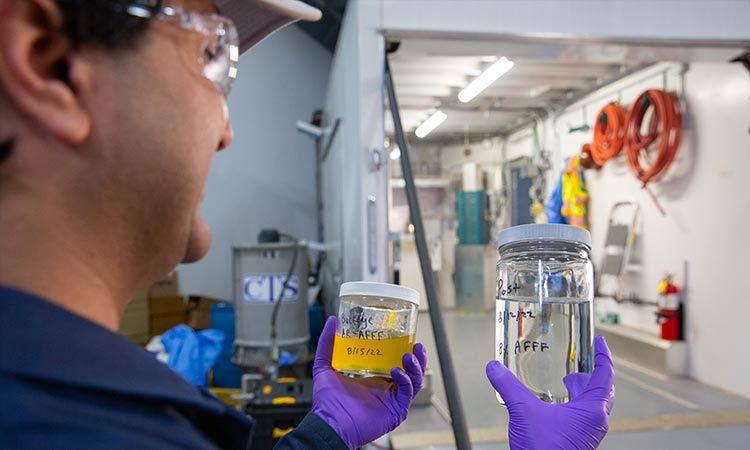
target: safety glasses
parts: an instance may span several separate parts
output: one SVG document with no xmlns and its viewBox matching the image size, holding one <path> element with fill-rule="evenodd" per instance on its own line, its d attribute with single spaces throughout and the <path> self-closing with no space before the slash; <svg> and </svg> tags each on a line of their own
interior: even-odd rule
<svg viewBox="0 0 750 450">
<path fill-rule="evenodd" d="M 213 82 L 224 96 L 228 96 L 233 82 L 237 75 L 237 67 L 239 56 L 239 39 L 236 27 L 230 19 L 214 13 L 200 13 L 192 11 L 187 11 L 179 7 L 166 5 L 161 6 L 155 15 L 153 10 L 137 3 L 125 9 L 129 15 L 146 18 L 150 17 L 179 27 L 185 30 L 201 33 L 204 37 L 201 46 L 197 61 L 202 69 L 202 74 L 209 80 Z"/>
</svg>

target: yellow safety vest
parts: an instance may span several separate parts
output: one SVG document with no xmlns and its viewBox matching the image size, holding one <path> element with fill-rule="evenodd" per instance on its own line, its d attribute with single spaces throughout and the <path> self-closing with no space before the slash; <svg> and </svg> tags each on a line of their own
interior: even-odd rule
<svg viewBox="0 0 750 450">
<path fill-rule="evenodd" d="M 582 170 L 579 155 L 574 155 L 570 160 L 567 168 L 562 176 L 562 202 L 561 213 L 566 219 L 569 224 L 583 228 L 587 228 L 587 209 L 588 193 L 582 175 Z"/>
</svg>

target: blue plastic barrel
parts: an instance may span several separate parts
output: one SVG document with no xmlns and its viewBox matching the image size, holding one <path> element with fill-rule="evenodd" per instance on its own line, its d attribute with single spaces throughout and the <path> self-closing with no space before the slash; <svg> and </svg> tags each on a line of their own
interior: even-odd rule
<svg viewBox="0 0 750 450">
<path fill-rule="evenodd" d="M 326 318 L 324 312 L 322 305 L 315 304 L 310 307 L 309 313 L 310 329 L 310 338 L 309 347 L 310 351 L 314 353 L 316 350 L 319 339 L 323 329 Z"/>
<path fill-rule="evenodd" d="M 235 337 L 235 325 L 233 304 L 229 303 L 216 303 L 211 306 L 211 328 L 220 330 L 224 332 L 225 336 L 220 355 L 216 363 L 213 368 L 213 386 L 228 388 L 240 388 L 241 380 L 241 371 L 240 367 L 231 362 L 232 352 L 232 348 Z"/>
</svg>

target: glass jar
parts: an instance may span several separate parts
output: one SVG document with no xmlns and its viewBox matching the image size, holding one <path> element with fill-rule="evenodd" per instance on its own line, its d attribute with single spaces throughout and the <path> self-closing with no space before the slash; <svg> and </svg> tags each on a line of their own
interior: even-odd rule
<svg viewBox="0 0 750 450">
<path fill-rule="evenodd" d="M 350 282 L 342 284 L 340 292 L 339 322 L 334 342 L 332 367 L 338 371 L 351 376 L 389 376 L 393 367 L 402 367 L 403 354 L 412 352 L 416 339 L 416 325 L 418 308 L 420 300 L 418 292 L 407 287 L 383 283 L 369 282 Z"/>
<path fill-rule="evenodd" d="M 533 224 L 513 227 L 501 231 L 498 236 L 498 245 L 496 313 L 496 358 L 507 367 L 539 398 L 550 403 L 562 403 L 571 399 L 562 379 L 567 375 L 578 372 L 592 373 L 593 367 L 593 268 L 590 258 L 590 234 L 587 230 L 569 225 L 549 224 Z"/>
</svg>

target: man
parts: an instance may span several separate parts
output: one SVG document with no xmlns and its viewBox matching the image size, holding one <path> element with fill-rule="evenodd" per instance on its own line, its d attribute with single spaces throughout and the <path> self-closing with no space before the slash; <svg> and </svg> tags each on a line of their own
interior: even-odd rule
<svg viewBox="0 0 750 450">
<path fill-rule="evenodd" d="M 228 147 L 233 139 L 225 100 L 236 72 L 237 55 L 291 20 L 318 18 L 317 9 L 288 0 L 0 0 L 0 394 L 0 448 L 49 449 L 240 449 L 247 448 L 251 423 L 238 412 L 188 383 L 115 332 L 128 300 L 138 289 L 163 276 L 178 263 L 196 261 L 207 253 L 211 232 L 199 214 L 202 193 L 213 154 Z M 427 357 L 421 344 L 403 358 L 404 371 L 395 367 L 390 378 L 348 379 L 331 370 L 330 361 L 336 322 L 332 317 L 323 331 L 314 368 L 313 412 L 279 444 L 279 448 L 354 449 L 396 428 L 405 418 L 412 399 L 421 386 Z M 488 377 L 509 403 L 512 447 L 526 450 L 595 448 L 604 436 L 611 399 L 611 362 L 603 342 L 597 342 L 596 374 L 565 380 L 577 400 L 568 405 L 541 405 L 503 366 L 488 365 Z M 532 439 L 527 426 L 544 422 L 547 432 Z"/>
<path fill-rule="evenodd" d="M 211 235 L 198 210 L 213 154 L 228 147 L 233 139 L 225 99 L 236 71 L 237 55 L 279 27 L 299 18 L 316 19 L 319 11 L 293 1 L 129 0 L 0 0 L 0 393 L 0 448 L 49 449 L 246 449 L 252 423 L 228 405 L 195 388 L 115 332 L 128 300 L 139 288 L 163 276 L 179 263 L 199 260 L 208 250 Z M 335 373 L 329 365 L 336 323 L 334 318 L 326 326 L 315 363 L 313 412 L 279 444 L 280 448 L 354 449 L 392 430 L 404 420 L 412 399 L 421 386 L 425 362 L 424 347 L 416 345 L 414 354 L 403 355 L 404 370 L 394 368 L 391 379 L 352 380 Z M 237 26 L 222 13 L 237 18 Z"/>
</svg>

